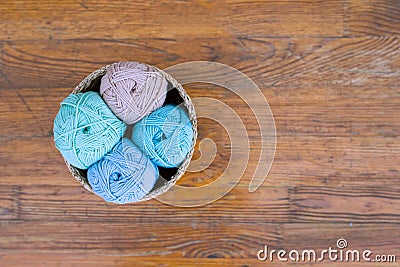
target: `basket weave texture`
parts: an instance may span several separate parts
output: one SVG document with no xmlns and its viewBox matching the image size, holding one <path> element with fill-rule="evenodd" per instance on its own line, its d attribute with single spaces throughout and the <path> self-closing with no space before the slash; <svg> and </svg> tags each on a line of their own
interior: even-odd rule
<svg viewBox="0 0 400 267">
<path fill-rule="evenodd" d="M 140 201 L 148 200 L 162 194 L 172 187 L 184 174 L 189 164 L 193 154 L 197 136 L 197 122 L 195 110 L 192 101 L 182 86 L 172 76 L 160 69 L 156 68 L 166 79 L 179 93 L 180 96 L 183 100 L 183 104 L 186 109 L 193 128 L 194 135 L 193 136 L 191 149 L 175 174 L 168 180 L 159 177 L 159 180 L 151 191 L 143 198 Z M 95 88 L 94 82 L 99 80 L 106 72 L 110 65 L 107 65 L 91 73 L 76 86 L 72 93 L 76 94 L 77 93 L 91 91 Z M 75 167 L 64 160 L 69 170 L 75 179 L 87 189 L 88 191 L 93 192 L 86 175 L 86 172 Z"/>
</svg>

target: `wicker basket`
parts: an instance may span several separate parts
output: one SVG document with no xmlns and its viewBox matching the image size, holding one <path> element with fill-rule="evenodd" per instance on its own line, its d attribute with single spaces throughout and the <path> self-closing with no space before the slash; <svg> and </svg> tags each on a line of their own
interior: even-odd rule
<svg viewBox="0 0 400 267">
<path fill-rule="evenodd" d="M 194 151 L 194 147 L 197 139 L 197 121 L 194 107 L 189 96 L 181 85 L 171 76 L 165 72 L 157 68 L 156 68 L 166 79 L 169 84 L 166 101 L 175 102 L 181 102 L 187 110 L 194 132 L 191 149 L 187 156 L 179 167 L 174 169 L 169 169 L 164 175 L 160 170 L 160 175 L 153 189 L 143 198 L 140 201 L 148 200 L 162 194 L 172 187 L 184 174 L 189 164 Z M 98 92 L 101 79 L 110 65 L 108 65 L 97 70 L 90 74 L 78 84 L 72 93 L 76 94 L 80 92 L 94 91 Z M 66 161 L 65 162 L 69 170 L 76 180 L 82 184 L 88 191 L 93 192 L 93 191 L 87 179 L 87 171 L 79 169 L 73 166 Z"/>
</svg>

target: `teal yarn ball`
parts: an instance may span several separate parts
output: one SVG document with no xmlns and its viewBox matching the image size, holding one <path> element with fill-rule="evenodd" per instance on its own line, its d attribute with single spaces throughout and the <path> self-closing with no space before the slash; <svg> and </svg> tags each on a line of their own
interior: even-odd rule
<svg viewBox="0 0 400 267">
<path fill-rule="evenodd" d="M 132 140 L 153 162 L 159 166 L 169 168 L 178 167 L 183 161 L 192 148 L 192 141 L 194 133 L 190 120 L 186 112 L 182 107 L 169 104 L 158 109 L 142 119 L 133 126 L 132 135 Z"/>
<path fill-rule="evenodd" d="M 90 184 L 94 192 L 106 201 L 121 204 L 136 202 L 140 200 L 149 193 L 156 183 L 159 174 L 157 166 L 151 162 L 149 158 L 141 152 L 141 150 L 128 139 L 123 138 L 114 148 L 99 161 L 92 165 L 88 170 L 87 177 Z"/>
<path fill-rule="evenodd" d="M 91 165 L 102 158 L 107 153 L 108 153 L 121 138 L 126 130 L 126 125 L 115 116 L 105 103 L 97 92 L 90 91 L 85 93 L 71 94 L 61 102 L 59 111 L 54 121 L 54 140 L 56 148 L 60 151 L 66 161 L 78 168 L 82 169 L 86 169 Z"/>
</svg>

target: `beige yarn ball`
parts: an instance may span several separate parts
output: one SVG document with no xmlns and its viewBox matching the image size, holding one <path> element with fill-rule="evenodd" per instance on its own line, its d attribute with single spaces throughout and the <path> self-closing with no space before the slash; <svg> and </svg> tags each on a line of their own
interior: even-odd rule
<svg viewBox="0 0 400 267">
<path fill-rule="evenodd" d="M 106 74 L 102 77 L 100 87 L 100 94 L 105 102 L 117 117 L 128 124 L 132 124 L 136 122 L 153 111 L 163 106 L 166 97 L 168 82 L 156 68 L 146 64 L 135 62 L 119 62 L 111 65 L 107 70 Z"/>
</svg>

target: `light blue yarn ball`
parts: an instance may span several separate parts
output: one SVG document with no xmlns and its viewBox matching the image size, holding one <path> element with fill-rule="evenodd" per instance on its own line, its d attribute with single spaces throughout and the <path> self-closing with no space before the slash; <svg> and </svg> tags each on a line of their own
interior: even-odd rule
<svg viewBox="0 0 400 267">
<path fill-rule="evenodd" d="M 114 148 L 99 161 L 90 167 L 87 174 L 88 180 L 94 192 L 108 202 L 123 204 L 133 202 L 137 202 L 150 192 L 158 178 L 158 169 L 156 165 L 150 161 L 148 157 L 142 153 L 138 147 L 132 143 L 129 139 L 123 138 Z"/>
<path fill-rule="evenodd" d="M 86 169 L 91 165 L 100 159 L 113 148 L 116 143 L 121 139 L 126 129 L 126 125 L 115 116 L 105 103 L 97 92 L 90 91 L 85 93 L 71 94 L 61 102 L 59 111 L 54 122 L 54 139 L 56 147 L 67 161 L 74 166 L 81 169 Z"/>
<path fill-rule="evenodd" d="M 166 168 L 177 167 L 181 164 L 191 149 L 192 145 L 192 139 L 194 134 L 192 125 L 187 114 L 183 108 L 169 104 L 158 109 L 152 112 L 150 115 L 146 116 L 134 125 L 132 133 L 132 140 L 151 160 L 159 166 L 166 167 Z"/>
</svg>

